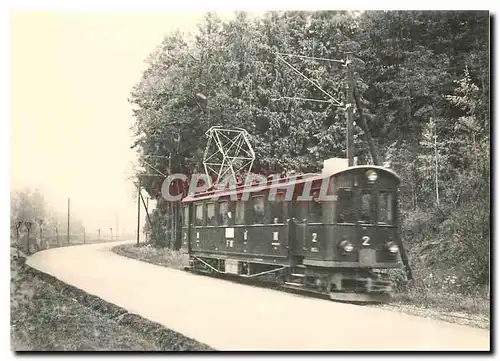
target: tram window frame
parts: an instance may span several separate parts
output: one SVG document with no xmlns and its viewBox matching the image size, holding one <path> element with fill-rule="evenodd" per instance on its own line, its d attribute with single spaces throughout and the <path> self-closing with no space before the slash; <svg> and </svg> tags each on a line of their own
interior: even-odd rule
<svg viewBox="0 0 500 361">
<path fill-rule="evenodd" d="M 285 220 L 285 194 L 283 193 L 277 193 L 275 199 L 268 202 L 269 204 L 270 223 L 273 224 L 284 224 Z M 277 220 L 276 222 L 273 220 Z"/>
<path fill-rule="evenodd" d="M 205 204 L 203 203 L 195 203 L 194 206 L 194 225 L 197 227 L 202 227 L 206 225 L 205 210 Z M 201 218 L 199 218 L 198 209 L 200 209 L 201 207 Z"/>
<path fill-rule="evenodd" d="M 255 196 L 251 197 L 251 207 L 252 213 L 251 211 L 252 216 L 251 223 L 253 224 L 257 224 L 261 225 L 262 224 L 266 224 L 266 211 L 265 196 L 263 195 L 257 195 L 259 196 Z M 262 222 L 257 222 L 256 219 L 256 213 L 257 213 L 255 208 L 256 202 L 257 199 L 262 200 L 262 207 L 261 218 Z"/>
<path fill-rule="evenodd" d="M 239 201 L 234 202 L 234 214 L 235 212 L 234 220 L 236 225 L 245 225 L 246 223 L 246 213 L 247 202 L 242 200 L 237 200 Z M 241 212 L 243 213 L 241 216 Z"/>
<path fill-rule="evenodd" d="M 206 203 L 206 222 L 207 226 L 217 226 L 218 224 L 217 214 L 216 210 L 216 206 L 215 202 L 208 202 L 210 203 Z M 212 207 L 213 209 L 213 213 L 211 218 L 209 215 L 209 207 Z"/>
<path fill-rule="evenodd" d="M 183 208 L 183 226 L 185 227 L 189 227 L 189 205 L 185 205 Z"/>
<path fill-rule="evenodd" d="M 308 213 L 307 218 L 307 222 L 310 223 L 323 223 L 325 214 L 324 204 L 319 200 L 319 197 L 320 191 L 316 189 L 312 191 L 312 198 L 308 203 L 307 211 Z M 315 217 L 314 215 L 314 219 L 311 219 L 313 214 L 313 210 L 314 206 L 319 208 L 315 208 L 320 210 L 320 214 L 318 215 L 314 211 Z"/>
<path fill-rule="evenodd" d="M 335 222 L 339 224 L 355 224 L 358 220 L 357 216 L 356 207 L 356 193 L 352 188 L 348 187 L 342 187 L 337 189 L 337 199 L 335 213 Z M 349 194 L 349 196 L 346 200 L 342 195 Z M 340 215 L 344 215 L 344 220 L 340 220 Z"/>
<path fill-rule="evenodd" d="M 378 204 L 377 211 L 378 209 L 377 219 L 379 224 L 394 225 L 396 221 L 396 196 L 394 191 L 390 190 L 383 189 L 378 192 Z M 382 216 L 382 208 L 381 204 L 382 196 L 386 196 L 386 202 L 387 208 L 385 212 L 385 220 L 380 220 L 382 219 L 381 214 Z"/>
<path fill-rule="evenodd" d="M 230 218 L 227 214 L 231 212 L 231 202 L 228 200 L 222 200 L 218 202 L 217 211 L 217 224 L 220 226 L 229 226 L 231 225 L 232 213 Z M 226 203 L 227 207 L 226 211 L 223 215 L 221 212 L 221 205 Z"/>
<path fill-rule="evenodd" d="M 378 212 L 377 207 L 378 205 L 377 200 L 377 196 L 378 192 L 376 192 L 372 189 L 363 188 L 359 190 L 359 194 L 358 201 L 359 199 L 358 215 L 358 222 L 364 224 L 377 224 L 377 214 Z M 365 211 L 364 209 L 363 198 L 366 195 L 370 196 L 367 198 L 369 201 L 368 206 L 368 210 L 369 220 L 363 219 L 363 215 Z"/>
</svg>

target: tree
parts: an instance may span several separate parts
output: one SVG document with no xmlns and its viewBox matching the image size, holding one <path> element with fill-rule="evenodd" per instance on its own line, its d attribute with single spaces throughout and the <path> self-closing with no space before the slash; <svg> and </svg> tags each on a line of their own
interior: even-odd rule
<svg viewBox="0 0 500 361">
<path fill-rule="evenodd" d="M 49 243 L 56 243 L 59 231 L 62 233 L 66 231 L 58 226 L 61 224 L 66 224 L 66 215 L 63 216 L 58 214 L 46 202 L 42 193 L 37 189 L 27 189 L 11 191 L 11 211 L 10 216 L 12 229 L 15 230 L 15 224 L 20 221 L 25 222 L 32 222 L 30 233 L 30 244 L 36 244 L 37 248 L 42 248 L 41 241 L 41 236 Z M 21 244 L 27 249 L 27 231 L 24 225 L 19 228 L 20 240 Z M 83 226 L 81 220 L 74 218 L 72 221 L 72 229 L 81 229 Z M 11 231 L 11 242 L 14 240 L 13 237 L 16 233 Z M 40 232 L 40 227 L 43 227 L 43 233 Z"/>
<path fill-rule="evenodd" d="M 319 171 L 324 158 L 345 154 L 345 110 L 329 106 L 319 106 L 314 103 L 282 99 L 283 96 L 300 96 L 318 98 L 318 89 L 299 77 L 276 57 L 276 52 L 306 53 L 314 51 L 320 55 L 341 58 L 350 45 L 353 28 L 348 25 L 351 17 L 348 12 L 301 12 L 269 13 L 261 19 L 251 19 L 244 13 L 238 12 L 233 20 L 223 24 L 214 14 L 208 14 L 200 25 L 193 42 L 189 44 L 177 33 L 167 37 L 149 59 L 149 67 L 132 91 L 130 101 L 135 106 L 134 113 L 137 120 L 133 130 L 137 138 L 134 145 L 139 151 L 139 161 L 151 174 L 156 169 L 189 174 L 202 171 L 201 163 L 205 144 L 204 132 L 212 125 L 221 125 L 228 128 L 243 127 L 252 135 L 252 145 L 259 156 L 252 171 L 267 174 L 294 169 L 300 171 Z M 341 98 L 345 86 L 341 66 L 314 62 L 302 62 L 296 66 L 306 75 L 320 82 L 327 91 Z M 331 29 L 337 27 L 335 51 L 323 51 L 328 48 L 314 40 L 313 33 L 321 31 L 320 23 Z M 154 197 L 159 195 L 162 179 L 158 177 L 146 177 L 138 174 L 146 191 Z M 167 221 L 179 221 L 179 208 L 177 204 L 168 212 Z M 158 208 L 165 212 L 169 206 L 159 198 Z M 309 26 L 309 32 L 304 35 L 303 26 Z M 334 77 L 330 77 L 331 70 L 335 70 Z M 335 19 L 330 26 L 329 18 Z"/>
<path fill-rule="evenodd" d="M 485 110 L 488 106 L 488 99 L 483 97 L 478 87 L 473 83 L 467 67 L 461 78 L 455 82 L 457 86 L 452 95 L 445 96 L 451 105 L 460 109 L 463 113 L 455 121 L 451 128 L 452 138 L 448 149 L 452 163 L 459 172 L 455 175 L 455 186 L 450 187 L 456 199 L 455 204 L 461 199 L 466 203 L 477 199 L 477 194 L 489 203 L 490 173 L 489 165 L 490 161 L 489 145 L 490 141 L 489 130 L 489 118 Z"/>
<path fill-rule="evenodd" d="M 354 143 L 356 154 L 364 164 L 370 161 L 366 139 L 370 134 L 381 159 L 401 176 L 401 199 L 404 235 L 417 255 L 432 240 L 439 239 L 450 265 L 467 257 L 466 241 L 469 235 L 476 242 L 471 249 L 481 250 L 477 259 L 484 259 L 488 235 L 484 232 L 487 212 L 477 212 L 479 202 L 489 202 L 489 36 L 489 18 L 487 12 L 381 11 L 366 11 L 361 14 L 345 11 L 271 11 L 256 19 L 240 12 L 224 23 L 213 14 L 207 14 L 191 41 L 179 33 L 168 35 L 148 60 L 149 65 L 139 82 L 132 90 L 130 100 L 134 107 L 136 147 L 141 165 L 169 172 L 202 172 L 205 131 L 214 125 L 246 128 L 251 136 L 251 142 L 258 156 L 253 171 L 265 174 L 292 171 L 318 172 L 325 158 L 346 156 L 346 116 L 344 107 L 296 99 L 325 99 L 325 94 L 294 71 L 283 60 L 314 81 L 335 98 L 345 103 L 346 81 L 345 67 L 338 63 L 291 57 L 277 53 L 304 55 L 320 58 L 345 59 L 345 51 L 352 51 L 358 110 L 363 109 L 365 121 L 355 112 Z M 179 204 L 171 207 L 158 197 L 157 208 L 152 213 L 151 239 L 162 244 L 173 225 L 180 221 Z M 163 178 L 138 175 L 150 197 L 158 196 Z M 457 227 L 465 216 L 474 219 L 478 227 Z M 453 239 L 460 239 L 462 246 L 456 246 Z"/>
</svg>

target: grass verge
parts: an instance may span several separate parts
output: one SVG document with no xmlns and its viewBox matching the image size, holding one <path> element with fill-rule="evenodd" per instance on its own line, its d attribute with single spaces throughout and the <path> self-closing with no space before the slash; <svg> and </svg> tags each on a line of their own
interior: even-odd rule
<svg viewBox="0 0 500 361">
<path fill-rule="evenodd" d="M 403 290 L 396 293 L 391 303 L 377 306 L 386 309 L 426 317 L 487 329 L 490 327 L 490 300 L 489 295 L 486 291 L 471 295 L 466 295 L 446 289 L 431 288 L 419 282 L 405 286 Z M 180 256 L 179 252 L 163 248 L 156 248 L 149 245 L 142 244 L 138 247 L 134 244 L 126 244 L 113 247 L 112 251 L 123 256 L 153 264 L 177 269 L 181 269 Z"/>
<path fill-rule="evenodd" d="M 465 292 L 456 287 L 456 283 L 452 278 L 452 282 L 443 277 L 435 277 L 434 282 L 429 282 L 428 277 L 418 268 L 416 268 L 413 276 L 414 280 L 410 282 L 401 282 L 402 278 L 401 273 L 395 277 L 396 293 L 391 303 L 380 307 L 395 309 L 415 315 L 440 319 L 450 322 L 473 326 L 485 329 L 490 329 L 490 294 L 488 289 L 484 288 L 479 288 L 474 291 Z"/>
<path fill-rule="evenodd" d="M 198 342 L 134 314 L 129 313 L 124 309 L 107 302 L 94 295 L 90 295 L 51 276 L 38 271 L 26 265 L 23 256 L 17 259 L 17 252 L 10 252 L 14 254 L 11 258 L 11 350 L 16 351 L 211 351 L 211 348 Z"/>
<path fill-rule="evenodd" d="M 139 248 L 135 244 L 126 244 L 113 247 L 112 251 L 122 256 L 123 256 L 149 263 L 166 267 L 177 269 L 182 269 L 180 252 L 170 250 L 166 248 L 157 248 L 150 245 L 140 244 Z"/>
</svg>

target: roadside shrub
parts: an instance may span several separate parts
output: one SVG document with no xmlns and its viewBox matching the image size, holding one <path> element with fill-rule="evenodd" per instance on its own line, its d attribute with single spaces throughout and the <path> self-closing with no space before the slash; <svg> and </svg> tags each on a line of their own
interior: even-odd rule
<svg viewBox="0 0 500 361">
<path fill-rule="evenodd" d="M 392 277 L 396 284 L 396 290 L 404 290 L 409 287 L 418 288 L 426 292 L 437 292 L 470 294 L 488 286 L 489 276 L 489 245 L 490 239 L 489 230 L 490 226 L 488 202 L 475 201 L 477 202 L 462 205 L 456 209 L 434 210 L 423 211 L 418 209 L 407 213 L 403 224 L 403 235 L 409 256 L 414 278 L 413 282 L 407 288 L 402 279 L 406 279 L 402 273 L 393 273 Z"/>
<path fill-rule="evenodd" d="M 408 284 L 408 281 L 406 275 L 403 270 L 396 269 L 394 270 L 392 269 L 388 271 L 388 275 L 390 279 L 394 282 L 393 286 L 395 292 L 406 292 Z"/>
<path fill-rule="evenodd" d="M 454 272 L 460 280 L 464 291 L 473 291 L 483 286 L 488 285 L 489 279 L 490 220 L 489 205 L 477 202 L 455 212 L 451 217 L 440 226 L 440 233 L 444 235 L 443 239 L 444 241 L 440 248 L 441 251 L 439 257 L 432 257 L 434 262 L 441 261 Z"/>
</svg>

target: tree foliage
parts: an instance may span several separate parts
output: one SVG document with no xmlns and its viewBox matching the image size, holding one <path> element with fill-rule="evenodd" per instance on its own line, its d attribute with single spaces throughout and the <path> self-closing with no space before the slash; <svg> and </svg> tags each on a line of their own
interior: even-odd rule
<svg viewBox="0 0 500 361">
<path fill-rule="evenodd" d="M 276 52 L 342 60 L 346 58 L 346 52 L 353 52 L 356 90 L 380 157 L 402 176 L 401 197 L 406 234 L 413 234 L 412 227 L 420 227 L 416 215 L 431 209 L 440 211 L 440 221 L 457 222 L 468 208 L 489 204 L 489 17 L 487 12 L 467 11 L 368 11 L 361 13 L 345 11 L 271 11 L 258 18 L 238 11 L 232 20 L 223 22 L 214 14 L 208 13 L 191 38 L 178 32 L 168 35 L 148 59 L 148 67 L 131 93 L 130 102 L 134 105 L 136 146 L 140 162 L 146 161 L 161 171 L 190 173 L 202 171 L 201 163 L 206 142 L 204 132 L 213 125 L 246 128 L 258 158 L 253 170 L 264 174 L 292 170 L 318 172 L 324 159 L 345 156 L 346 113 L 344 108 L 332 104 L 288 99 L 283 97 L 326 99 L 325 94 L 298 75 L 281 61 Z M 282 56 L 283 58 L 341 102 L 346 102 L 346 68 L 338 63 Z M 446 239 L 442 244 L 448 254 L 459 254 L 453 239 L 467 239 L 467 233 L 453 233 L 450 227 L 441 227 L 431 219 L 431 233 L 421 239 L 411 239 L 406 242 L 427 242 L 438 234 Z M 360 120 L 355 112 L 354 150 L 362 163 L 371 162 L 364 132 L 357 124 Z M 163 178 L 139 176 L 149 195 L 158 196 Z M 485 253 L 490 237 L 476 234 L 470 238 L 484 246 L 476 248 Z M 168 217 L 167 207 L 160 201 L 156 218 Z M 436 184 L 440 195 L 437 203 Z M 487 217 L 488 211 L 477 217 Z"/>
</svg>

